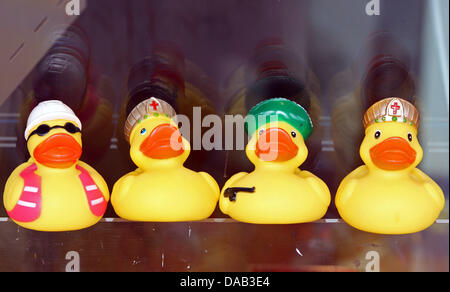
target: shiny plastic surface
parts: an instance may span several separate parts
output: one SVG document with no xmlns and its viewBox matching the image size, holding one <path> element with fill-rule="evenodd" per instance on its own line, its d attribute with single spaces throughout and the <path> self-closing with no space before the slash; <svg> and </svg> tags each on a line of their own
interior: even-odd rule
<svg viewBox="0 0 450 292">
<path fill-rule="evenodd" d="M 100 220 L 106 210 L 109 199 L 109 190 L 107 184 L 99 173 L 89 165 L 79 160 L 82 153 L 81 132 L 69 133 L 63 126 L 71 121 L 60 119 L 49 119 L 36 124 L 31 130 L 36 129 L 45 124 L 51 130 L 39 135 L 31 135 L 26 143 L 31 156 L 29 160 L 17 166 L 8 178 L 4 188 L 3 198 L 4 206 L 8 213 L 9 217 L 22 227 L 42 231 L 63 231 L 76 230 L 92 226 Z"/>
</svg>

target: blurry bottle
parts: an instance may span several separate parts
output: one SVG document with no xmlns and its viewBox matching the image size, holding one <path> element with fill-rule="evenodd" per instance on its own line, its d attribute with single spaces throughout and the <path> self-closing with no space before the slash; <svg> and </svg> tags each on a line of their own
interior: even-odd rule
<svg viewBox="0 0 450 292">
<path fill-rule="evenodd" d="M 29 113 L 39 103 L 46 100 L 59 99 L 73 109 L 82 122 L 83 128 L 83 159 L 87 162 L 95 162 L 102 158 L 104 154 L 110 147 L 111 138 L 113 133 L 112 106 L 108 99 L 114 99 L 114 90 L 108 77 L 98 72 L 91 62 L 89 43 L 86 35 L 79 27 L 71 26 L 64 30 L 56 31 L 56 41 L 32 72 L 32 89 L 21 109 L 19 126 L 17 130 L 18 142 L 23 152 L 27 153 L 23 133 Z"/>
<path fill-rule="evenodd" d="M 247 92 L 245 100 L 247 110 L 249 110 L 258 103 L 271 98 L 282 97 L 292 100 L 303 106 L 309 112 L 311 109 L 311 100 L 307 85 L 307 68 L 302 59 L 287 48 L 281 40 L 277 38 L 267 39 L 260 42 L 256 48 L 252 57 L 249 62 L 246 72 L 246 80 Z"/>
<path fill-rule="evenodd" d="M 192 107 L 201 107 L 202 117 L 212 114 L 217 114 L 215 102 L 219 100 L 220 98 L 219 94 L 213 81 L 198 65 L 189 59 L 185 59 L 185 97 L 177 101 L 179 112 L 184 114 L 192 120 Z"/>
<path fill-rule="evenodd" d="M 131 170 L 135 167 L 129 156 L 129 145 L 123 134 L 125 122 L 129 114 L 138 104 L 147 99 L 153 97 L 164 100 L 172 106 L 178 114 L 177 99 L 184 97 L 184 79 L 183 75 L 184 69 L 184 57 L 181 51 L 175 46 L 168 43 L 156 45 L 151 55 L 142 59 L 131 67 L 127 79 L 124 91 L 125 97 L 119 114 L 117 135 L 118 143 L 118 147 L 121 153 L 121 157 L 126 161 Z"/>
<path fill-rule="evenodd" d="M 330 132 L 334 145 L 338 176 L 342 176 L 362 164 L 359 154 L 359 148 L 363 138 L 364 132 L 363 126 L 361 121 L 365 112 L 372 104 L 386 97 L 400 97 L 414 104 L 416 100 L 416 91 L 414 77 L 410 67 L 410 57 L 407 50 L 396 36 L 389 32 L 382 31 L 371 34 L 353 62 L 347 69 L 336 74 L 331 81 L 328 91 L 328 100 L 332 107 Z"/>
<path fill-rule="evenodd" d="M 195 107 L 201 110 L 201 115 L 196 118 L 202 121 L 207 115 L 218 115 L 216 104 L 221 98 L 212 79 L 195 63 L 189 59 L 185 59 L 185 93 L 184 98 L 177 100 L 177 105 L 179 110 L 179 114 L 185 115 L 190 121 L 190 128 L 189 130 L 191 142 L 194 137 L 194 123 L 193 108 Z M 186 163 L 189 168 L 199 171 L 205 171 L 213 176 L 216 180 L 219 179 L 219 185 L 223 167 L 223 153 L 217 149 L 213 151 L 204 150 L 202 146 L 202 149 L 192 151 Z M 201 138 L 209 128 L 203 127 L 198 131 Z"/>
<path fill-rule="evenodd" d="M 250 109 L 257 104 L 270 98 L 283 97 L 293 101 L 303 106 L 310 116 L 314 126 L 313 134 L 305 141 L 309 151 L 308 157 L 303 167 L 307 169 L 313 169 L 317 162 L 317 155 L 321 149 L 321 139 L 323 131 L 319 124 L 321 108 L 318 98 L 320 87 L 318 80 L 302 59 L 296 54 L 286 47 L 280 38 L 268 38 L 260 42 L 255 49 L 249 62 L 238 68 L 227 81 L 224 87 L 225 98 L 229 100 L 225 110 L 225 114 L 232 115 L 241 115 L 245 117 Z M 227 158 L 226 175 L 230 176 L 237 172 L 251 169 L 252 165 L 245 156 L 245 151 L 233 151 L 227 151 Z"/>
<path fill-rule="evenodd" d="M 213 83 L 209 77 L 194 63 L 184 58 L 184 54 L 176 44 L 169 42 L 160 42 L 155 45 L 150 56 L 144 58 L 133 66 L 130 70 L 127 81 L 125 102 L 123 104 L 119 119 L 118 132 L 118 136 L 119 148 L 126 160 L 129 160 L 129 146 L 121 134 L 125 120 L 128 115 L 136 105 L 148 98 L 155 97 L 166 101 L 175 109 L 178 115 L 184 115 L 189 119 L 190 123 L 189 135 L 184 136 L 189 140 L 192 140 L 193 134 L 193 107 L 201 107 L 200 123 L 205 116 L 211 114 L 216 114 L 215 104 L 211 101 L 218 96 Z M 212 168 L 212 164 L 205 163 L 210 155 L 206 151 L 193 149 L 185 165 L 194 170 L 208 171 L 213 173 L 216 168 Z M 201 136 L 206 129 L 200 129 Z M 131 161 L 128 161 L 133 168 Z"/>
<path fill-rule="evenodd" d="M 168 45 L 162 44 L 154 48 L 151 57 L 146 57 L 134 65 L 131 69 L 128 78 L 127 86 L 128 90 L 128 98 L 126 108 L 126 113 L 131 112 L 133 108 L 141 102 L 153 96 L 169 103 L 178 113 L 177 104 L 177 98 L 184 96 L 184 56 L 178 49 Z"/>
<path fill-rule="evenodd" d="M 59 31 L 58 37 L 53 45 L 36 67 L 35 77 L 33 81 L 35 99 L 41 101 L 51 97 L 58 98 L 70 107 L 74 109 L 80 108 L 82 104 L 84 95 L 88 86 L 89 62 L 90 52 L 87 37 L 81 29 L 74 26 L 70 26 L 64 31 Z"/>
</svg>

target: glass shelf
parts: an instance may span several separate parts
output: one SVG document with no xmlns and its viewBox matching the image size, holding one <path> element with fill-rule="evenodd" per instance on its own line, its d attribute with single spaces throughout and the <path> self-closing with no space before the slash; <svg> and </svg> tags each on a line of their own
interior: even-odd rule
<svg viewBox="0 0 450 292">
<path fill-rule="evenodd" d="M 180 272 L 191 271 L 221 271 L 225 272 L 242 271 L 419 271 L 448 271 L 448 220 L 440 220 L 424 232 L 407 235 L 377 235 L 359 231 L 336 219 L 321 220 L 313 223 L 288 225 L 256 225 L 240 223 L 229 219 L 211 219 L 195 222 L 163 223 L 145 223 L 129 222 L 115 218 L 104 218 L 100 223 L 88 229 L 72 232 L 48 233 L 26 230 L 10 222 L 0 222 L 0 271 L 84 271 L 175 271 Z"/>
</svg>

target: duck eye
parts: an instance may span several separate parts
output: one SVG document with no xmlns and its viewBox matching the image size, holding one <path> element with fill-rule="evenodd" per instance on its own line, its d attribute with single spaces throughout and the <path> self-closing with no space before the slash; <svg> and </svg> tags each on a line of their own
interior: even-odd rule
<svg viewBox="0 0 450 292">
<path fill-rule="evenodd" d="M 408 139 L 411 143 L 412 142 L 412 138 L 413 138 L 411 133 L 408 133 Z"/>
<path fill-rule="evenodd" d="M 378 130 L 374 133 L 376 134 L 374 135 L 377 140 L 381 135 L 381 131 Z"/>
<path fill-rule="evenodd" d="M 262 135 L 264 133 L 264 129 L 262 129 L 259 131 L 259 135 Z"/>
<path fill-rule="evenodd" d="M 297 134 L 294 130 L 292 132 L 291 130 L 291 135 L 294 139 L 295 138 Z"/>
<path fill-rule="evenodd" d="M 148 131 L 144 128 L 142 128 L 140 132 L 141 134 L 142 135 L 143 135 Z"/>
<path fill-rule="evenodd" d="M 45 136 L 50 130 L 50 126 L 46 124 L 43 124 L 41 125 L 34 131 L 37 135 L 41 136 Z"/>
<path fill-rule="evenodd" d="M 72 134 L 74 134 L 81 131 L 80 130 L 80 129 L 72 123 L 68 122 L 69 123 L 66 123 L 64 127 L 66 131 L 67 131 Z"/>
</svg>

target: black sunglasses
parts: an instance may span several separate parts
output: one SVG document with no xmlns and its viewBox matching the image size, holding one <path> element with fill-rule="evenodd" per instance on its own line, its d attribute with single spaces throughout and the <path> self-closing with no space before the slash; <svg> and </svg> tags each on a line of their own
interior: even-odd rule
<svg viewBox="0 0 450 292">
<path fill-rule="evenodd" d="M 75 125 L 73 123 L 67 122 L 64 126 L 60 126 L 58 125 L 51 127 L 49 125 L 45 124 L 41 124 L 38 128 L 31 132 L 27 139 L 28 140 L 32 135 L 36 134 L 40 136 L 44 136 L 48 134 L 50 130 L 57 128 L 62 128 L 66 130 L 68 132 L 72 134 L 74 134 L 78 132 L 81 132 L 80 128 L 79 128 Z"/>
</svg>

